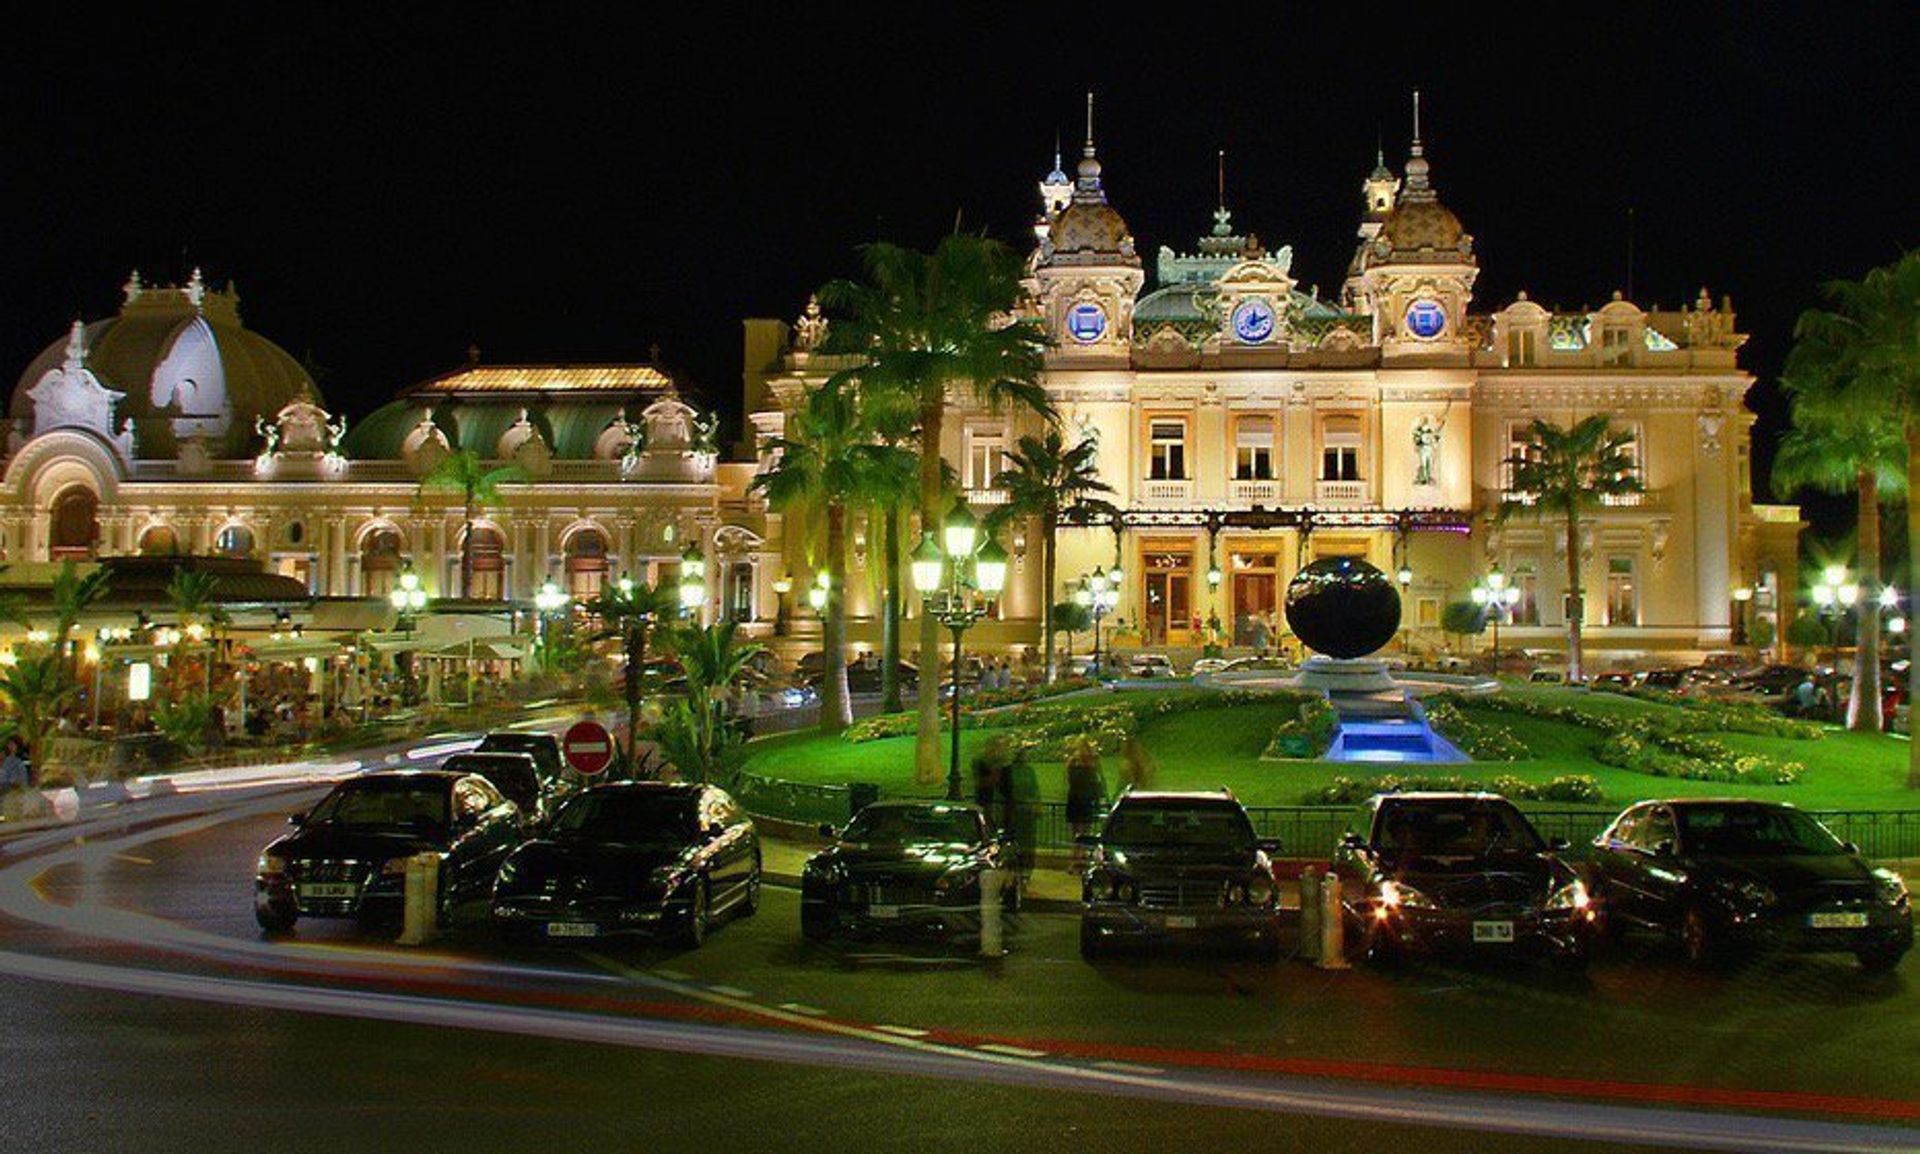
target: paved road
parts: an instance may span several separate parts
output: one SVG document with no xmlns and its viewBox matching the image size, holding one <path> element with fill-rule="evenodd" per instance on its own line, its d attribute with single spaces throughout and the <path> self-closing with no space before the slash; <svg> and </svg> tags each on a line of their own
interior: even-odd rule
<svg viewBox="0 0 1920 1154">
<path fill-rule="evenodd" d="M 952 1148 L 1053 1146 L 1081 1135 L 1109 1149 L 1163 1148 L 1204 1132 L 1212 1148 L 1541 1150 L 1559 1130 L 1612 1135 L 1595 1150 L 1680 1145 L 1732 1149 L 1920 1148 L 1920 1137 L 1871 1112 L 1920 1098 L 1920 973 L 1867 978 L 1842 961 L 1794 959 L 1727 976 L 1696 976 L 1661 949 L 1643 945 L 1580 980 L 1529 967 L 1328 974 L 1294 962 L 1271 968 L 1225 957 L 1153 956 L 1090 968 L 1077 958 L 1072 917 L 1032 913 L 1012 927 L 1013 955 L 991 965 L 939 946 L 804 946 L 792 893 L 773 890 L 758 918 L 724 927 L 693 954 L 640 945 L 588 950 L 509 950 L 469 924 L 431 957 L 400 953 L 378 932 L 347 924 L 303 923 L 294 945 L 262 942 L 247 905 L 254 854 L 312 794 L 241 792 L 221 801 L 238 813 L 116 837 L 108 830 L 61 859 L 0 865 L 0 1068 L 35 1072 L 0 1094 L 31 1150 L 204 1147 L 207 1119 L 220 1118 L 222 1145 L 513 1149 L 549 1138 L 602 1148 Z"/>
</svg>

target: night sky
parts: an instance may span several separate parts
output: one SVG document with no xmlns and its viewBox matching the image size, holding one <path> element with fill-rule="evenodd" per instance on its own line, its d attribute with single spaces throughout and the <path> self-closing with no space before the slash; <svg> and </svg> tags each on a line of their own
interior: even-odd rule
<svg viewBox="0 0 1920 1154">
<path fill-rule="evenodd" d="M 459 364 L 472 342 L 489 362 L 643 359 L 652 344 L 693 389 L 737 418 L 742 317 L 793 315 L 820 281 L 856 271 L 855 245 L 876 236 L 924 246 L 960 222 L 1024 246 L 1057 130 L 1077 152 L 1085 89 L 1097 91 L 1097 136 L 1110 194 L 1149 257 L 1163 242 L 1187 249 L 1209 223 L 1220 147 L 1236 224 L 1294 249 L 1295 276 L 1334 294 L 1352 250 L 1360 186 L 1379 139 L 1396 170 L 1405 158 L 1410 88 L 1421 87 L 1435 187 L 1475 235 L 1481 266 L 1476 308 L 1498 307 L 1522 289 L 1549 306 L 1593 306 L 1627 285 L 1627 210 L 1634 209 L 1633 295 L 1644 305 L 1689 301 L 1703 283 L 1738 308 L 1765 432 L 1779 426 L 1771 382 L 1818 282 L 1886 262 L 1915 243 L 1918 9 L 1911 5 L 1809 5 L 1790 15 L 1699 5 L 1532 7 L 1525 27 L 1463 5 L 1161 5 L 1141 24 L 1121 5 L 734 8 L 703 4 L 701 24 L 636 20 L 653 5 L 550 17 L 546 5 L 370 15 L 195 4 L 136 19 L 81 5 L 82 19 L 52 18 L 49 4 L 13 14 L 0 51 L 4 272 L 0 274 L 0 374 L 9 381 L 75 317 L 111 314 L 129 268 L 165 282 L 198 263 L 214 281 L 236 280 L 248 325 L 323 366 L 327 399 L 358 416 L 410 383 Z"/>
</svg>

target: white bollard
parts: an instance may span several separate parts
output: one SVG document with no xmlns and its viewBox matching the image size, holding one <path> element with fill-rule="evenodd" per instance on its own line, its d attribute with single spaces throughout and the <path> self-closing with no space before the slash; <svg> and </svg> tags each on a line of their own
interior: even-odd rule
<svg viewBox="0 0 1920 1154">
<path fill-rule="evenodd" d="M 409 946 L 425 945 L 436 936 L 440 928 L 437 924 L 440 856 L 433 853 L 420 853 L 407 859 L 403 885 L 403 925 L 398 944 Z"/>
<path fill-rule="evenodd" d="M 1299 922 L 1299 951 L 1304 961 L 1316 961 L 1319 957 L 1322 944 L 1320 890 L 1321 875 L 1319 869 L 1310 866 L 1303 871 L 1299 880 L 1300 907 Z"/>
<path fill-rule="evenodd" d="M 1320 909 L 1321 929 L 1320 949 L 1317 960 L 1319 969 L 1343 970 L 1349 967 L 1344 957 L 1344 914 L 1341 897 L 1341 881 L 1337 873 L 1330 869 L 1322 880 Z"/>
<path fill-rule="evenodd" d="M 1002 891 L 1007 879 L 1006 871 L 995 869 L 982 870 L 980 878 L 980 936 L 979 955 L 984 958 L 999 958 L 1004 956 L 1002 917 Z"/>
</svg>

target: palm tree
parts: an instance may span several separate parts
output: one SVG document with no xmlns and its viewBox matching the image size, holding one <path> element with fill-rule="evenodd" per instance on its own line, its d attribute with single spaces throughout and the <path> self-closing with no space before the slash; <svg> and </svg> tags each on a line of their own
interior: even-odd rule
<svg viewBox="0 0 1920 1154">
<path fill-rule="evenodd" d="M 881 241 L 862 249 L 866 283 L 837 281 L 822 288 L 820 301 L 838 314 L 825 350 L 855 357 L 858 363 L 838 375 L 859 381 L 863 389 L 895 396 L 916 408 L 919 445 L 919 513 L 924 530 L 940 524 L 946 503 L 942 448 L 949 391 L 956 389 L 993 409 L 1011 403 L 1051 418 L 1054 411 L 1039 380 L 1048 338 L 1039 320 L 1017 315 L 1027 301 L 1023 260 L 1007 246 L 985 237 L 954 233 L 928 254 Z M 940 624 L 933 615 L 922 614 L 918 641 L 919 689 L 915 777 L 931 782 L 940 776 L 938 678 L 931 675 L 940 663 Z"/>
<path fill-rule="evenodd" d="M 764 647 L 757 644 L 737 644 L 735 623 L 729 622 L 708 626 L 689 625 L 676 630 L 671 641 L 687 681 L 687 696 L 670 708 L 657 734 L 665 759 L 675 766 L 683 778 L 699 781 L 725 779 L 737 761 L 743 735 L 731 724 L 732 712 L 726 697 Z"/>
<path fill-rule="evenodd" d="M 624 755 L 630 762 L 641 724 L 642 679 L 649 636 L 654 629 L 674 620 L 680 609 L 677 591 L 661 585 L 651 585 L 624 579 L 604 585 L 597 596 L 585 604 L 585 609 L 600 621 L 601 629 L 595 636 L 596 640 L 616 639 L 620 641 L 625 663 L 623 688 L 628 720 L 629 743 Z"/>
<path fill-rule="evenodd" d="M 1773 464 L 1773 487 L 1785 499 L 1803 487 L 1834 493 L 1856 494 L 1858 583 L 1864 594 L 1860 603 L 1855 669 L 1847 712 L 1847 728 L 1875 733 L 1881 730 L 1880 631 L 1881 539 L 1881 497 L 1905 494 L 1905 442 L 1891 412 L 1846 411 L 1835 407 L 1842 390 L 1836 382 L 1817 376 L 1789 377 L 1784 383 L 1792 399 L 1794 427 L 1783 438 Z"/>
<path fill-rule="evenodd" d="M 777 465 L 754 481 L 775 510 L 802 509 L 810 523 L 824 522 L 827 593 L 823 614 L 824 675 L 820 729 L 835 734 L 852 722 L 846 671 L 846 547 L 848 507 L 880 501 L 908 465 L 904 451 L 875 443 L 852 383 L 836 377 L 821 385 L 789 419 L 786 436 L 773 442 Z"/>
<path fill-rule="evenodd" d="M 1113 493 L 1112 487 L 1099 480 L 1096 467 L 1097 443 L 1087 437 L 1068 449 L 1057 427 L 1049 427 L 1043 436 L 1023 436 L 1008 457 L 1009 466 L 996 477 L 993 484 L 1007 492 L 1009 501 L 991 512 L 986 523 L 991 532 L 1019 516 L 1039 519 L 1042 556 L 1044 667 L 1048 683 L 1056 678 L 1054 607 L 1056 571 L 1056 535 L 1063 516 L 1085 519 L 1093 515 L 1112 515 L 1113 505 L 1097 495 Z"/>
<path fill-rule="evenodd" d="M 0 666 L 0 701 L 6 712 L 5 733 L 18 737 L 33 755 L 43 757 L 42 743 L 57 727 L 62 713 L 78 691 L 67 675 L 66 663 L 57 651 L 35 651 L 21 654 L 13 665 Z"/>
<path fill-rule="evenodd" d="M 1606 412 L 1583 419 L 1568 429 L 1536 417 L 1530 424 L 1527 441 L 1519 453 L 1505 461 L 1511 477 L 1498 509 L 1497 521 L 1502 523 L 1516 515 L 1562 518 L 1566 536 L 1567 584 L 1568 680 L 1584 681 L 1581 637 L 1584 603 L 1581 573 L 1581 523 L 1583 515 L 1601 507 L 1610 498 L 1641 492 L 1644 488 L 1636 470 L 1632 432 L 1614 429 Z"/>
<path fill-rule="evenodd" d="M 462 500 L 464 525 L 462 534 L 460 565 L 462 598 L 470 597 L 473 571 L 472 539 L 477 509 L 499 505 L 501 498 L 501 486 L 526 480 L 525 471 L 516 465 L 492 467 L 473 449 L 461 447 L 439 461 L 421 480 L 419 488 L 423 497 L 430 491 L 458 493 Z"/>
<path fill-rule="evenodd" d="M 214 574 L 176 566 L 166 589 L 165 594 L 183 629 L 205 617 L 210 625 L 217 610 L 212 604 L 212 594 L 218 579 Z M 211 630 L 204 662 L 206 687 L 211 692 L 213 671 Z"/>
<path fill-rule="evenodd" d="M 56 653 L 64 652 L 68 641 L 80 618 L 107 593 L 111 577 L 106 569 L 94 568 L 82 576 L 72 561 L 64 562 L 52 581 L 51 597 L 56 625 L 53 634 L 53 648 Z"/>
<path fill-rule="evenodd" d="M 1907 252 L 1892 264 L 1870 271 L 1859 281 L 1834 280 L 1821 288 L 1830 308 L 1804 311 L 1795 326 L 1796 345 L 1788 361 L 1789 376 L 1838 382 L 1837 407 L 1842 411 L 1872 413 L 1891 403 L 1904 429 L 1908 494 L 1920 493 L 1920 250 Z M 1920 790 L 1920 742 L 1910 745 L 1907 787 Z M 1920 501 L 1909 500 L 1907 510 L 1909 542 L 1920 541 Z M 1920 565 L 1909 564 L 1908 604 L 1920 593 Z M 1920 668 L 1910 667 L 1910 690 L 1920 689 Z"/>
<path fill-rule="evenodd" d="M 904 710 L 899 678 L 902 652 L 900 633 L 905 545 L 902 535 L 904 522 L 910 515 L 918 485 L 917 468 L 912 453 L 896 453 L 886 459 L 896 465 L 874 479 L 874 503 L 868 523 L 879 521 L 882 555 L 881 619 L 882 625 L 882 712 L 896 713 Z M 862 415 L 880 445 L 901 450 L 916 439 L 916 407 L 897 394 L 871 393 L 861 396 Z"/>
</svg>

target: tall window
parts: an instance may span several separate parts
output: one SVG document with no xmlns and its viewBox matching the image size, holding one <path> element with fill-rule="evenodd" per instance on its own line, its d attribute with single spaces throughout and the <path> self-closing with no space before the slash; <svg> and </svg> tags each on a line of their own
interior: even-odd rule
<svg viewBox="0 0 1920 1154">
<path fill-rule="evenodd" d="M 1530 328 L 1516 328 L 1508 332 L 1508 361 L 1511 366 L 1533 366 L 1536 362 L 1537 332 Z"/>
<path fill-rule="evenodd" d="M 1514 467 L 1511 462 L 1520 459 L 1532 459 L 1534 452 L 1530 421 L 1516 421 L 1509 423 L 1506 450 L 1502 460 L 1503 488 L 1511 494 L 1514 490 L 1513 477 Z"/>
<path fill-rule="evenodd" d="M 725 567 L 725 582 L 720 609 L 724 621 L 744 623 L 754 621 L 754 568 L 751 562 L 733 562 Z"/>
<path fill-rule="evenodd" d="M 1272 419 L 1267 417 L 1244 417 L 1236 425 L 1236 449 L 1235 478 L 1241 480 L 1269 480 L 1273 478 L 1274 427 Z"/>
<path fill-rule="evenodd" d="M 1182 419 L 1155 420 L 1150 423 L 1150 447 L 1149 478 L 1153 480 L 1182 480 L 1187 478 L 1185 451 L 1186 425 Z"/>
<path fill-rule="evenodd" d="M 1606 591 L 1607 599 L 1607 624 L 1612 625 L 1637 625 L 1639 614 L 1634 558 L 1630 555 L 1613 555 L 1608 558 Z"/>
<path fill-rule="evenodd" d="M 608 568 L 607 556 L 608 548 L 606 537 L 596 529 L 582 527 L 567 538 L 565 549 L 566 585 L 569 595 L 577 601 L 591 600 L 598 596 L 604 584 Z"/>
<path fill-rule="evenodd" d="M 473 530 L 471 555 L 472 575 L 467 597 L 476 600 L 502 600 L 506 595 L 504 542 L 498 531 L 480 525 Z M 456 557 L 456 580 L 458 574 Z"/>
<path fill-rule="evenodd" d="M 1632 356 L 1632 329 L 1623 325 L 1608 325 L 1603 328 L 1601 346 L 1601 364 L 1608 366 L 1619 366 L 1629 364 Z"/>
<path fill-rule="evenodd" d="M 1512 620 L 1515 625 L 1536 625 L 1540 623 L 1538 591 L 1538 574 L 1533 562 L 1523 562 L 1514 567 L 1513 583 L 1519 597 L 1513 608 Z"/>
<path fill-rule="evenodd" d="M 1327 481 L 1348 481 L 1359 480 L 1359 458 L 1361 432 L 1358 418 L 1349 416 L 1328 418 L 1323 427 L 1322 468 L 1321 479 Z"/>
<path fill-rule="evenodd" d="M 253 553 L 254 539 L 252 532 L 242 525 L 229 525 L 221 530 L 216 540 L 216 549 L 219 554 L 230 557 L 248 557 Z"/>
<path fill-rule="evenodd" d="M 97 496 L 90 489 L 77 485 L 61 491 L 52 503 L 51 518 L 50 556 L 53 561 L 87 561 L 95 556 L 99 535 Z"/>
<path fill-rule="evenodd" d="M 399 535 L 392 529 L 377 529 L 367 534 L 362 543 L 360 564 L 363 596 L 385 599 L 393 591 L 402 568 L 402 547 Z"/>
<path fill-rule="evenodd" d="M 1192 555 L 1187 552 L 1147 552 L 1144 557 L 1145 578 L 1143 623 L 1148 644 L 1166 644 L 1169 629 L 1185 630 L 1191 626 Z"/>
<path fill-rule="evenodd" d="M 966 489 L 977 491 L 995 488 L 995 480 L 1006 468 L 1007 445 L 1004 436 L 997 433 L 970 432 L 969 438 L 967 474 L 964 480 Z"/>
</svg>

